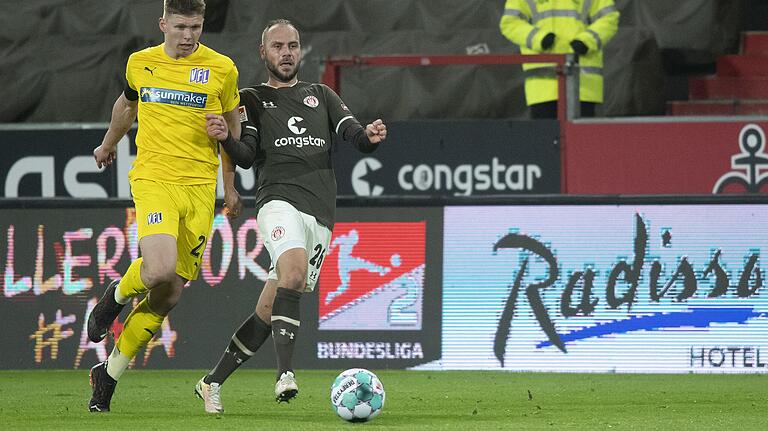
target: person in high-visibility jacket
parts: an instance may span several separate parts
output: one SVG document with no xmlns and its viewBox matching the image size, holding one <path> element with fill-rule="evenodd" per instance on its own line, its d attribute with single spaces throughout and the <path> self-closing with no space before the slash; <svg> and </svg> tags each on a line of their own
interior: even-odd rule
<svg viewBox="0 0 768 431">
<path fill-rule="evenodd" d="M 522 54 L 563 53 L 575 53 L 579 56 L 581 116 L 588 117 L 594 116 L 595 105 L 603 102 L 603 48 L 615 34 L 618 28 L 619 14 L 613 0 L 506 0 L 504 12 L 500 22 L 501 34 L 519 46 Z M 558 88 L 554 65 L 545 63 L 527 63 L 523 65 L 526 101 L 530 108 L 532 118 L 555 118 L 557 111 Z"/>
</svg>

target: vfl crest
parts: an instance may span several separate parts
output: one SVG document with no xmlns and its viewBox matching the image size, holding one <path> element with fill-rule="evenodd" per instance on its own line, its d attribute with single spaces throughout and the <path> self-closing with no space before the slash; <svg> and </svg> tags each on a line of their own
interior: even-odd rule
<svg viewBox="0 0 768 431">
<path fill-rule="evenodd" d="M 158 224 L 162 222 L 162 212 L 153 212 L 148 214 L 147 219 L 147 224 L 150 225 L 154 224 Z"/>
<path fill-rule="evenodd" d="M 192 83 L 206 84 L 209 80 L 210 74 L 210 69 L 197 68 L 193 68 L 190 72 L 189 82 Z"/>
</svg>

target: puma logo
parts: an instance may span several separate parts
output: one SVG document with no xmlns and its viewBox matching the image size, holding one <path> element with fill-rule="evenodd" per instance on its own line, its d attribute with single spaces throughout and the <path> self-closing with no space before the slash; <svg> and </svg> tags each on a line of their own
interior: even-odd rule
<svg viewBox="0 0 768 431">
<path fill-rule="evenodd" d="M 151 75 L 154 76 L 154 70 L 155 70 L 158 68 L 156 67 L 150 69 L 147 65 L 146 67 L 145 65 L 144 70 L 149 71 Z"/>
<path fill-rule="evenodd" d="M 152 332 L 152 331 L 146 328 L 142 328 L 146 331 L 152 335 L 150 336 L 154 336 L 156 332 Z"/>
</svg>

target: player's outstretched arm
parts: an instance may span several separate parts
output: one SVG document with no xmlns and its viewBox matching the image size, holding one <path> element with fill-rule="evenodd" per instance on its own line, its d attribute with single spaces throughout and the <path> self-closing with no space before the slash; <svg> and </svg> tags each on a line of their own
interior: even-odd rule
<svg viewBox="0 0 768 431">
<path fill-rule="evenodd" d="M 138 108 L 138 100 L 129 100 L 123 92 L 117 99 L 113 106 L 110 123 L 109 127 L 100 145 L 94 149 L 93 153 L 98 168 L 106 167 L 112 164 L 116 156 L 116 152 L 117 144 L 128 131 L 136 119 Z"/>
<path fill-rule="evenodd" d="M 345 129 L 343 133 L 343 137 L 344 141 L 352 143 L 358 150 L 364 153 L 369 153 L 375 150 L 381 142 L 385 140 L 387 135 L 386 126 L 381 119 L 377 120 L 363 128 L 359 123 L 355 122 Z"/>
<path fill-rule="evenodd" d="M 243 131 L 239 139 L 234 136 L 230 131 L 226 120 L 221 115 L 207 114 L 206 117 L 208 135 L 218 141 L 231 160 L 243 169 L 249 169 L 254 163 L 259 155 L 258 147 L 259 143 L 257 133 Z"/>
<path fill-rule="evenodd" d="M 224 185 L 224 206 L 227 216 L 232 219 L 236 218 L 240 215 L 242 208 L 242 201 L 240 196 L 234 185 L 235 169 L 235 165 L 225 150 L 220 152 L 222 163 L 222 173 Z M 232 135 L 240 137 L 240 126 L 238 109 L 236 108 L 223 114 L 224 119 Z"/>
</svg>

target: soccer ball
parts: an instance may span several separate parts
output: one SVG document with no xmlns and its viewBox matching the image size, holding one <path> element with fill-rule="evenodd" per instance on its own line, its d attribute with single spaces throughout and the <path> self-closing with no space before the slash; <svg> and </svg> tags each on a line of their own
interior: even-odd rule
<svg viewBox="0 0 768 431">
<path fill-rule="evenodd" d="M 352 422 L 363 422 L 371 420 L 380 414 L 384 404 L 385 396 L 383 385 L 375 374 L 365 369 L 355 368 L 344 371 L 336 378 L 331 386 L 330 397 L 332 409 L 343 419 Z"/>
</svg>

